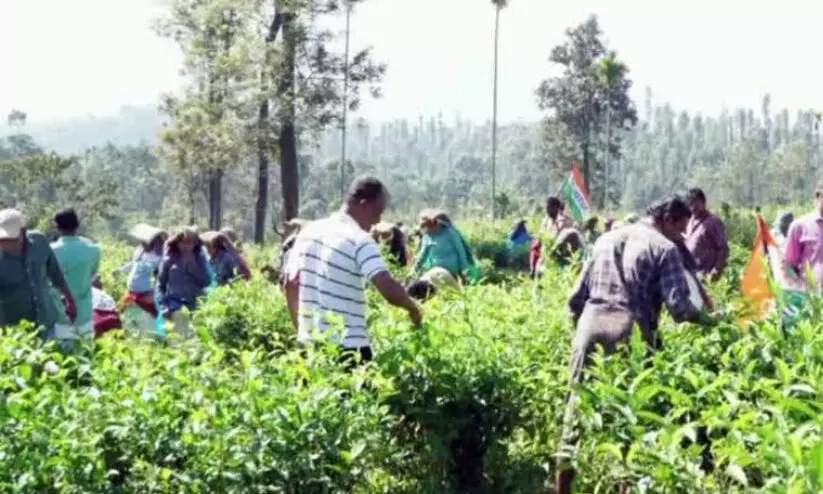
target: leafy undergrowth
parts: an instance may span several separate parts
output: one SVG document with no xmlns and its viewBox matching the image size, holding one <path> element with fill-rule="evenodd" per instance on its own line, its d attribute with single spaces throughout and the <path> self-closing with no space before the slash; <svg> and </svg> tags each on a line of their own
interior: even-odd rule
<svg viewBox="0 0 823 494">
<path fill-rule="evenodd" d="M 198 341 L 163 344 L 122 334 L 102 339 L 95 347 L 68 357 L 33 340 L 30 328 L 9 328 L 0 343 L 0 492 L 63 493 L 239 492 L 322 493 L 551 493 L 552 459 L 561 433 L 572 333 L 564 305 L 575 273 L 550 269 L 535 295 L 530 282 L 514 277 L 437 297 L 425 306 L 425 327 L 412 329 L 405 314 L 370 296 L 370 318 L 377 361 L 351 374 L 341 369 L 331 348 L 300 353 L 279 289 L 261 280 L 218 290 L 195 316 Z M 637 493 L 818 492 L 823 486 L 823 442 L 821 435 L 823 376 L 823 333 L 818 322 L 805 322 L 787 333 L 768 320 L 744 333 L 729 320 L 710 330 L 663 321 L 664 349 L 650 359 L 639 341 L 624 355 L 601 359 L 581 390 L 578 492 L 610 492 L 627 481 Z M 721 307 L 731 305 L 731 284 L 725 281 L 712 289 Z M 733 274 L 745 255 L 738 250 Z"/>
</svg>

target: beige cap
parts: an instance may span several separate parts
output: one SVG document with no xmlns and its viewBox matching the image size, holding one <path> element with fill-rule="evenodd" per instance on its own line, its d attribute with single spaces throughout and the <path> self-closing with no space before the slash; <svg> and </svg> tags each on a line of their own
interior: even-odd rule
<svg viewBox="0 0 823 494">
<path fill-rule="evenodd" d="M 25 220 L 23 214 L 19 211 L 15 209 L 4 209 L 0 211 L 0 240 L 11 240 L 20 238 L 25 224 Z"/>
</svg>

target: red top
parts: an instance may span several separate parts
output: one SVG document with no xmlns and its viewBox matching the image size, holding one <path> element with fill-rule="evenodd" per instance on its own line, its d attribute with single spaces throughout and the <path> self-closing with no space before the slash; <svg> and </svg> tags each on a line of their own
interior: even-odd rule
<svg viewBox="0 0 823 494">
<path fill-rule="evenodd" d="M 529 261 L 530 271 L 533 276 L 536 272 L 536 270 L 541 258 L 542 248 L 542 243 L 540 239 L 534 239 L 531 246 L 530 250 Z"/>
</svg>

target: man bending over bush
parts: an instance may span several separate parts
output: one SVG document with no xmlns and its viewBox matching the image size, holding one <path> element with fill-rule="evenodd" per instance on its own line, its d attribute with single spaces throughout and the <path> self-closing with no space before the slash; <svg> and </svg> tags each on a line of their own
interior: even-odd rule
<svg viewBox="0 0 823 494">
<path fill-rule="evenodd" d="M 390 304 L 406 309 L 413 323 L 418 326 L 422 320 L 418 304 L 411 299 L 402 285 L 391 276 L 378 246 L 369 233 L 372 227 L 379 222 L 388 202 L 388 193 L 382 183 L 375 178 L 365 177 L 356 181 L 351 188 L 345 205 L 342 210 L 325 219 L 312 222 L 300 232 L 286 262 L 285 271 L 287 301 L 293 321 L 298 329 L 298 340 L 304 344 L 311 344 L 315 329 L 323 334 L 332 327 L 335 319 L 344 321 L 345 332 L 342 336 L 331 339 L 342 347 L 349 360 L 353 354 L 359 354 L 364 362 L 372 359 L 372 353 L 366 320 L 366 280 L 370 281 Z"/>
</svg>

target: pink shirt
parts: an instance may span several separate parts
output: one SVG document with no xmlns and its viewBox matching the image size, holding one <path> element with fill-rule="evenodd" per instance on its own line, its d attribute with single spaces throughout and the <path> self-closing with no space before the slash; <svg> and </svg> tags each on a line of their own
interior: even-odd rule
<svg viewBox="0 0 823 494">
<path fill-rule="evenodd" d="M 785 247 L 785 260 L 791 266 L 799 270 L 804 277 L 807 264 L 811 269 L 819 285 L 823 280 L 823 217 L 818 213 L 812 213 L 796 220 L 790 227 Z"/>
</svg>

